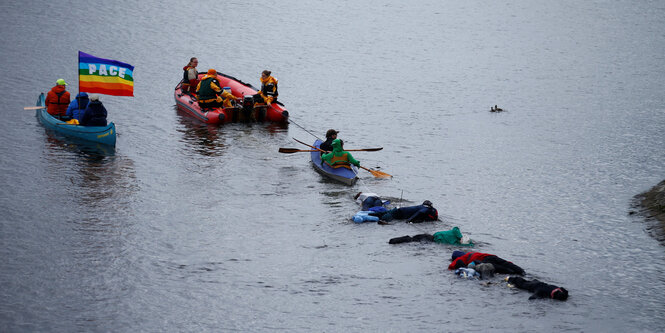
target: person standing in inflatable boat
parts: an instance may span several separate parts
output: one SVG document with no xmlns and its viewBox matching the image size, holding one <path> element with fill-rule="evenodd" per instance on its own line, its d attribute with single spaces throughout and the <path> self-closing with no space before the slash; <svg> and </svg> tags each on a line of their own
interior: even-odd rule
<svg viewBox="0 0 665 333">
<path fill-rule="evenodd" d="M 350 168 L 350 164 L 357 166 L 360 166 L 360 162 L 355 159 L 354 158 L 351 153 L 343 150 L 342 143 L 341 139 L 336 139 L 332 141 L 333 150 L 330 153 L 324 154 L 321 157 L 323 162 L 329 165 L 334 168 L 338 168 L 343 167 Z"/>
<path fill-rule="evenodd" d="M 389 200 L 382 200 L 377 194 L 368 192 L 359 192 L 353 197 L 361 206 L 361 211 L 357 212 L 352 218 L 353 221 L 357 223 L 368 222 L 377 222 L 381 223 L 378 217 L 382 215 L 387 211 L 385 205 L 391 204 Z"/>
<path fill-rule="evenodd" d="M 182 92 L 187 93 L 194 93 L 198 83 L 198 71 L 195 69 L 198 64 L 198 60 L 196 57 L 192 57 L 187 65 L 183 67 L 183 78 L 181 88 L 182 86 Z"/>
</svg>

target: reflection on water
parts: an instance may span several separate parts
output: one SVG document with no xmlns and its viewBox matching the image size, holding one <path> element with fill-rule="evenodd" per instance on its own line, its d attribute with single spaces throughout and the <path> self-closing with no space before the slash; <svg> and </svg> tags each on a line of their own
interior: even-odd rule
<svg viewBox="0 0 665 333">
<path fill-rule="evenodd" d="M 94 160 L 101 160 L 115 155 L 115 147 L 94 142 L 68 137 L 62 135 L 56 132 L 46 129 L 47 137 L 47 141 L 51 147 L 77 153 L 84 158 Z"/>
<path fill-rule="evenodd" d="M 224 136 L 218 125 L 212 125 L 203 123 L 187 115 L 185 112 L 178 109 L 174 106 L 178 114 L 178 121 L 182 126 L 176 130 L 183 134 L 182 141 L 193 147 L 194 151 L 205 156 L 221 156 L 226 149 L 225 145 L 223 141 Z"/>
<path fill-rule="evenodd" d="M 286 133 L 288 130 L 288 123 L 268 123 L 265 126 L 264 130 L 271 134 Z"/>
<path fill-rule="evenodd" d="M 80 178 L 78 179 L 80 188 L 83 195 L 80 199 L 80 203 L 88 207 L 98 207 L 102 208 L 111 205 L 116 205 L 120 202 L 126 201 L 138 188 L 132 160 L 127 158 L 112 158 L 114 159 L 93 160 L 83 161 L 78 165 L 79 169 Z"/>
<path fill-rule="evenodd" d="M 131 289 L 126 287 L 126 275 L 121 273 L 130 270 L 126 252 L 130 245 L 128 236 L 137 222 L 136 215 L 140 187 L 137 179 L 134 161 L 112 147 L 63 137 L 49 133 L 45 139 L 41 162 L 37 164 L 39 173 L 34 180 L 43 196 L 48 198 L 43 210 L 22 216 L 27 224 L 38 224 L 37 230 L 45 230 L 33 235 L 34 239 L 26 251 L 40 253 L 44 257 L 46 252 L 52 260 L 37 264 L 42 265 L 27 281 L 14 281 L 15 285 L 26 283 L 39 293 L 49 293 L 49 288 L 58 289 L 57 294 L 47 300 L 38 299 L 54 309 L 53 313 L 58 316 L 64 316 L 72 312 L 76 313 L 70 325 L 84 327 L 103 318 L 106 311 L 114 312 L 122 307 L 122 301 Z M 39 330 L 40 325 L 54 326 L 37 322 L 30 330 Z M 60 270 L 56 280 L 49 272 L 54 269 Z M 67 307 L 58 307 L 53 305 L 67 303 Z M 42 241 L 51 238 L 59 240 L 55 242 Z M 42 291 L 43 281 L 48 281 Z"/>
<path fill-rule="evenodd" d="M 273 135 L 280 133 L 284 133 L 288 131 L 288 123 L 260 122 L 236 123 L 228 123 L 221 125 L 212 125 L 203 123 L 189 116 L 185 112 L 173 107 L 176 109 L 179 122 L 182 126 L 176 130 L 182 134 L 181 141 L 192 147 L 195 152 L 204 156 L 222 156 L 228 149 L 225 139 L 230 138 L 238 138 L 239 134 L 247 135 L 252 133 L 255 127 L 260 131 Z"/>
<path fill-rule="evenodd" d="M 69 189 L 68 200 L 75 202 L 81 209 L 100 208 L 112 206 L 121 206 L 122 201 L 126 204 L 131 196 L 137 189 L 135 172 L 132 160 L 124 156 L 117 156 L 115 147 L 61 136 L 56 133 L 48 131 L 45 143 L 46 158 L 49 162 L 46 166 L 49 175 L 68 180 L 70 185 L 75 185 L 74 189 Z"/>
</svg>

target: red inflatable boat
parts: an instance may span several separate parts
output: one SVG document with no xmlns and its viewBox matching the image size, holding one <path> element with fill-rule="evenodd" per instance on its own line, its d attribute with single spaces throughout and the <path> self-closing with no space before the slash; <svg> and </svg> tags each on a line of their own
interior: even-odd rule
<svg viewBox="0 0 665 333">
<path fill-rule="evenodd" d="M 229 87 L 233 95 L 237 97 L 236 106 L 229 108 L 223 108 L 201 109 L 198 104 L 195 97 L 188 93 L 183 93 L 181 87 L 182 81 L 176 86 L 174 94 L 175 100 L 179 109 L 207 124 L 221 124 L 231 122 L 251 122 L 256 121 L 283 122 L 287 122 L 289 113 L 280 102 L 274 102 L 269 105 L 254 103 L 253 96 L 259 92 L 250 84 L 245 83 L 233 77 L 218 72 L 217 77 L 222 87 Z M 199 73 L 199 80 L 206 74 L 204 73 Z"/>
</svg>

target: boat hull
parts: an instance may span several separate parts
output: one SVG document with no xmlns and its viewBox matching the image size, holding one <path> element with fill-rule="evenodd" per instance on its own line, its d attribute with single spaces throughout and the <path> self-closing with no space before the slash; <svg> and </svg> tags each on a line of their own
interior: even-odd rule
<svg viewBox="0 0 665 333">
<path fill-rule="evenodd" d="M 202 110 L 193 95 L 182 91 L 182 82 L 175 87 L 174 96 L 178 109 L 203 122 L 209 124 L 221 124 L 231 122 L 263 121 L 276 122 L 282 122 L 286 123 L 288 120 L 288 112 L 281 103 L 277 102 L 271 104 L 267 106 L 255 107 L 251 110 L 252 114 L 246 114 L 240 107 L 234 108 L 217 108 L 206 110 Z M 254 87 L 235 78 L 218 72 L 217 79 L 222 87 L 230 87 L 232 95 L 241 100 L 246 96 L 252 96 L 259 93 Z M 206 74 L 199 74 L 200 79 Z"/>
<path fill-rule="evenodd" d="M 115 124 L 112 122 L 105 126 L 85 126 L 69 124 L 52 116 L 47 112 L 46 108 L 36 109 L 36 116 L 45 128 L 49 129 L 66 136 L 103 144 L 111 146 L 115 146 L 117 133 L 116 132 Z M 37 106 L 45 106 L 45 96 L 42 92 L 39 97 L 37 104 Z"/>
<path fill-rule="evenodd" d="M 350 186 L 355 184 L 358 179 L 357 174 L 357 168 L 351 164 L 352 169 L 344 168 L 333 168 L 329 165 L 322 162 L 320 151 L 312 151 L 310 157 L 311 155 L 311 161 L 316 171 L 325 176 L 336 181 Z M 314 146 L 318 148 L 322 142 L 321 140 L 315 140 Z"/>
</svg>

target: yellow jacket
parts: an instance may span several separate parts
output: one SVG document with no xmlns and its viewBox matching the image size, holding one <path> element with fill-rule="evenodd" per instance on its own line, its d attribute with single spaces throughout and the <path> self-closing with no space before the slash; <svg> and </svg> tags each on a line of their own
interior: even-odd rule
<svg viewBox="0 0 665 333">
<path fill-rule="evenodd" d="M 278 81 L 274 77 L 269 76 L 265 79 L 261 76 L 260 81 L 262 84 L 259 93 L 264 100 L 267 105 L 272 104 L 273 100 L 277 98 L 278 94 L 277 87 Z"/>
</svg>

